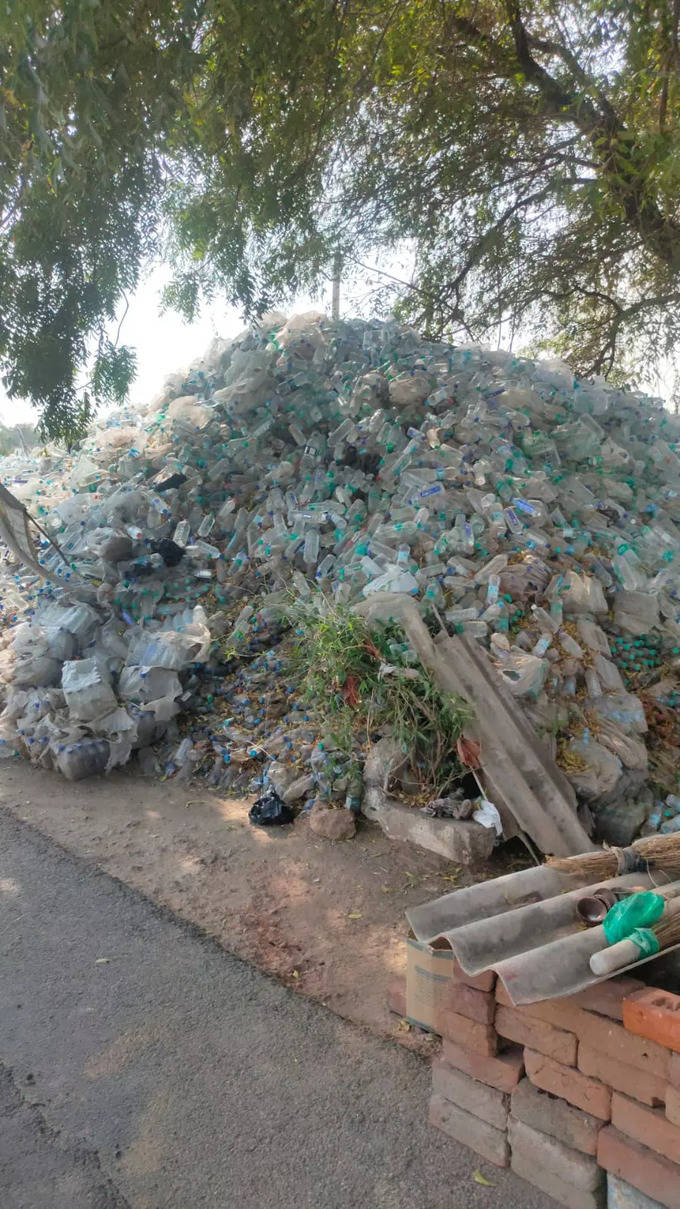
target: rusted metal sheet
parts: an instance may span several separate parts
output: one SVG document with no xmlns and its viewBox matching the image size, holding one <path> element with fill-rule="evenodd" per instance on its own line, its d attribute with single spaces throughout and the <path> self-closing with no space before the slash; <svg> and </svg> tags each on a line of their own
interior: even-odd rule
<svg viewBox="0 0 680 1209">
<path fill-rule="evenodd" d="M 594 883 L 561 874 L 544 865 L 462 889 L 407 911 L 407 919 L 418 940 L 447 942 L 466 973 L 476 975 L 493 968 L 502 980 L 514 1004 L 521 1005 L 573 994 L 606 979 L 597 978 L 588 967 L 591 955 L 608 945 L 601 925 L 585 929 L 576 916 L 576 901 L 598 887 L 655 889 L 662 885 L 680 890 L 680 881 L 672 881 L 657 870 L 653 877 L 639 872 Z M 624 968 L 637 970 L 648 962 L 662 959 L 649 958 Z M 664 957 L 680 945 L 664 951 Z"/>
</svg>

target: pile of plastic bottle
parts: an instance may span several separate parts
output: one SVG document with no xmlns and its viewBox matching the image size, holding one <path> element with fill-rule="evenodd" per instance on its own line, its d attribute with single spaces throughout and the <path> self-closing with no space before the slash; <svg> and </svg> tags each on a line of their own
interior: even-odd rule
<svg viewBox="0 0 680 1209">
<path fill-rule="evenodd" d="M 563 362 L 526 360 L 506 352 L 428 342 L 394 322 L 271 316 L 232 342 L 216 342 L 199 366 L 172 379 L 143 414 L 124 410 L 101 419 L 75 454 L 48 450 L 0 461 L 0 481 L 24 503 L 59 549 L 38 539 L 43 579 L 7 557 L 1 569 L 0 747 L 73 778 L 123 765 L 134 755 L 141 768 L 186 776 L 200 768 L 218 785 L 239 784 L 270 757 L 322 780 L 339 757 L 327 752 L 324 774 L 313 720 L 299 701 L 282 653 L 283 615 L 291 600 L 321 592 L 349 605 L 377 592 L 409 592 L 427 616 L 486 645 L 506 683 L 551 743 L 582 799 L 598 809 L 646 787 L 646 699 L 675 706 L 680 635 L 680 422 L 657 400 L 595 380 L 576 380 Z"/>
</svg>

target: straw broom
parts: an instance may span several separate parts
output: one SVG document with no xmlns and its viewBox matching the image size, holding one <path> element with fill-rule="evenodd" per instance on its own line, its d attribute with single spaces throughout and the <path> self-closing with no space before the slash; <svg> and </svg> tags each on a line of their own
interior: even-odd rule
<svg viewBox="0 0 680 1209">
<path fill-rule="evenodd" d="M 658 835 L 642 838 L 626 848 L 609 847 L 598 851 L 567 858 L 548 858 L 546 866 L 558 872 L 586 879 L 590 882 L 599 881 L 629 873 L 644 872 L 650 869 L 659 869 L 666 873 L 680 876 L 680 832 L 667 835 Z"/>
<path fill-rule="evenodd" d="M 643 954 L 641 948 L 629 937 L 591 955 L 590 962 L 591 971 L 599 977 L 608 976 L 623 968 L 640 960 Z M 680 942 L 680 897 L 674 897 L 668 902 L 663 915 L 655 923 L 644 930 L 654 933 L 659 944 L 659 953 Z"/>
</svg>

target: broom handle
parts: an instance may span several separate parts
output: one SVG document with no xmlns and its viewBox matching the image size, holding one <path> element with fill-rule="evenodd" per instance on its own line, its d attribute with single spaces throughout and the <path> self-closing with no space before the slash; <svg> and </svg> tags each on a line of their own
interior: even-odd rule
<svg viewBox="0 0 680 1209">
<path fill-rule="evenodd" d="M 595 953 L 591 956 L 589 964 L 592 972 L 599 977 L 607 976 L 624 967 L 637 961 L 640 955 L 640 950 L 634 942 L 627 938 L 609 947 Z"/>
<path fill-rule="evenodd" d="M 607 976 L 624 967 L 634 963 L 640 959 L 640 949 L 631 939 L 625 939 L 591 955 L 589 964 L 591 971 L 599 977 Z M 667 920 L 669 916 L 677 914 L 680 910 L 680 900 L 677 896 L 677 891 L 673 890 L 668 896 L 668 904 L 664 913 L 656 922 L 656 926 Z M 648 930 L 655 931 L 653 926 Z"/>
</svg>

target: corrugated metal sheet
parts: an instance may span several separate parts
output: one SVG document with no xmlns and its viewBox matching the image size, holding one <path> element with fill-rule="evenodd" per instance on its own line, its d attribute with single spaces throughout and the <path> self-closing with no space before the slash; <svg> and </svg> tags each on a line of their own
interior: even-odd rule
<svg viewBox="0 0 680 1209">
<path fill-rule="evenodd" d="M 654 889 L 663 886 L 680 888 L 680 881 L 673 881 L 658 870 L 651 875 L 635 873 L 595 883 L 559 873 L 544 865 L 461 889 L 408 911 L 407 920 L 419 941 L 448 943 L 465 972 L 474 976 L 492 968 L 499 975 L 514 1003 L 520 1005 L 572 994 L 605 980 L 593 976 L 588 963 L 592 953 L 608 947 L 602 926 L 584 928 L 576 914 L 576 901 L 600 887 Z M 625 968 L 639 970 L 645 963 L 638 962 Z"/>
</svg>

